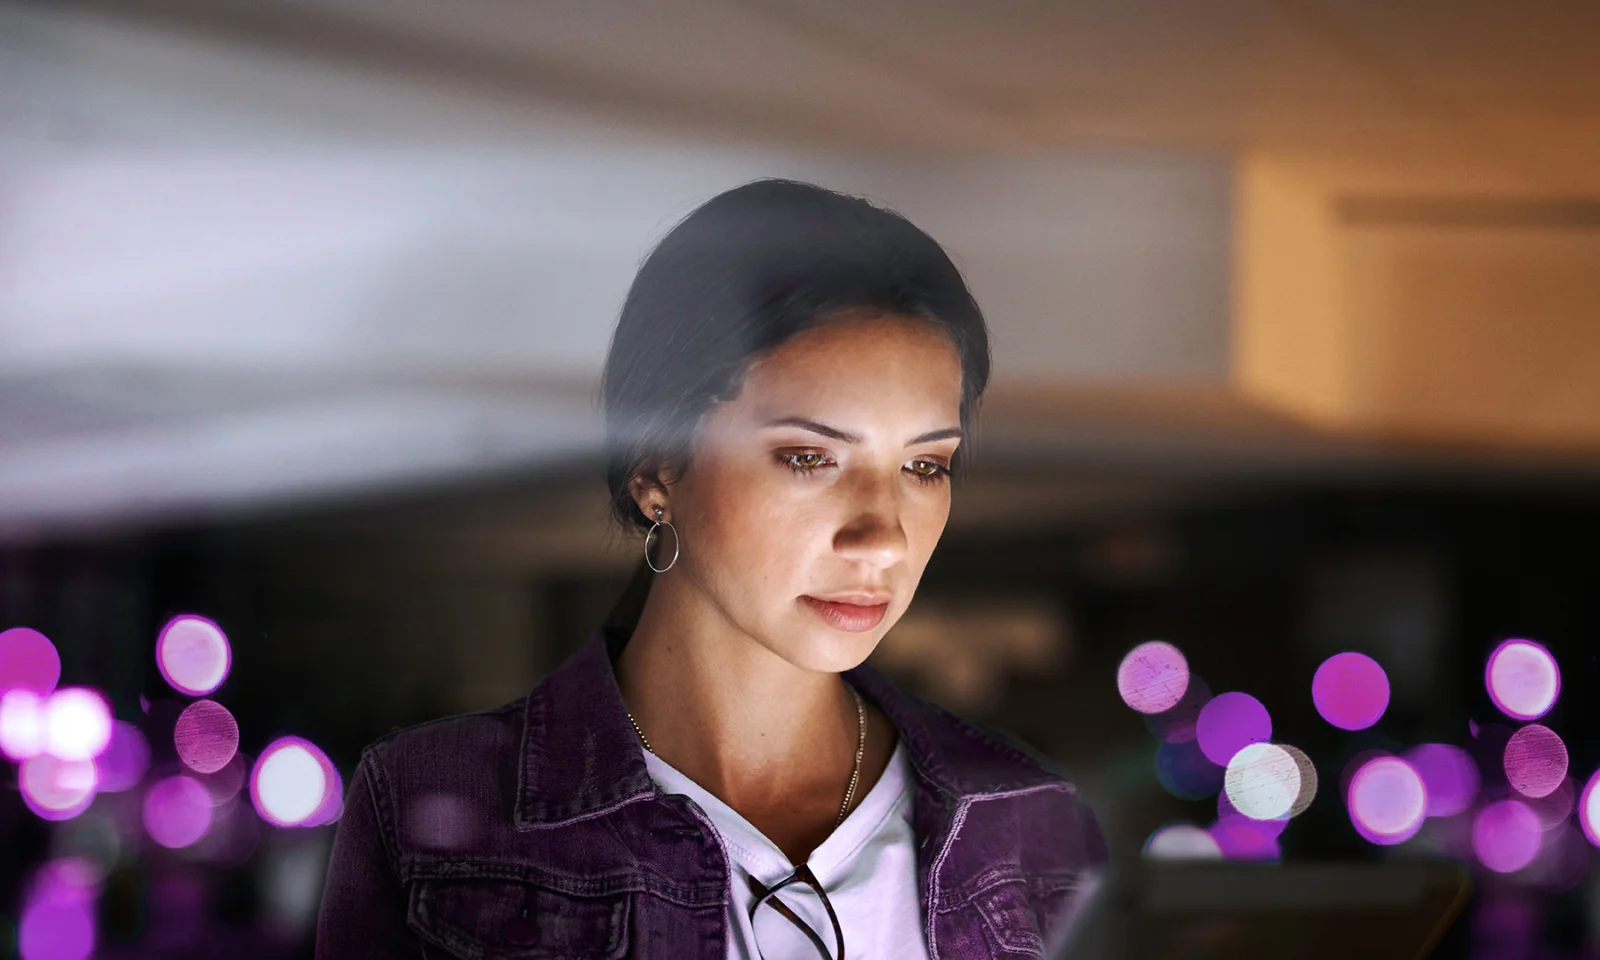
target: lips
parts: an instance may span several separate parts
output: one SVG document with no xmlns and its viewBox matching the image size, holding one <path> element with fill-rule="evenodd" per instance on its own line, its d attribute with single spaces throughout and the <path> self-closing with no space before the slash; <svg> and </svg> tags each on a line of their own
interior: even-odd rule
<svg viewBox="0 0 1600 960">
<path fill-rule="evenodd" d="M 873 629 L 881 622 L 886 613 L 888 605 L 887 596 L 870 594 L 849 594 L 852 600 L 824 599 L 811 596 L 802 596 L 801 600 L 831 626 L 851 632 L 863 632 Z"/>
</svg>

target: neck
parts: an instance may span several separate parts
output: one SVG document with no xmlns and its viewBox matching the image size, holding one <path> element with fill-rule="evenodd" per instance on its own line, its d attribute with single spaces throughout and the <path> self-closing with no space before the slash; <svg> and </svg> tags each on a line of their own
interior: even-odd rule
<svg viewBox="0 0 1600 960">
<path fill-rule="evenodd" d="M 839 807 L 857 751 L 858 725 L 855 701 L 837 674 L 807 671 L 785 660 L 730 623 L 724 615 L 678 581 L 659 577 L 616 667 L 624 701 L 657 755 L 748 818 Z"/>
</svg>

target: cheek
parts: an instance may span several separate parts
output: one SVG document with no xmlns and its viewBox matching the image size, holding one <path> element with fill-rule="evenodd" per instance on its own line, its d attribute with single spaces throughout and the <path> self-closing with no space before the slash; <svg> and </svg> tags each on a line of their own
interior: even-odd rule
<svg viewBox="0 0 1600 960">
<path fill-rule="evenodd" d="M 806 534 L 819 528 L 807 512 L 812 509 L 795 491 L 804 481 L 793 478 L 780 466 L 765 467 L 758 463 L 720 463 L 700 476 L 696 492 L 696 531 L 709 552 L 701 557 L 708 576 L 720 580 L 736 580 L 756 576 L 769 580 L 796 569 L 813 545 Z"/>
</svg>

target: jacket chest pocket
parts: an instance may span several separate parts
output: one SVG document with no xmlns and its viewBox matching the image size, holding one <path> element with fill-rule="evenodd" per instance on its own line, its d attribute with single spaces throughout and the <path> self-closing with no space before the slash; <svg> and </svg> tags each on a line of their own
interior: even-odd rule
<svg viewBox="0 0 1600 960">
<path fill-rule="evenodd" d="M 618 960 L 627 954 L 631 896 L 625 893 L 588 897 L 571 895 L 529 883 L 494 879 L 449 879 L 413 880 L 407 922 L 428 945 L 460 960 L 489 960 L 519 958 L 553 960 Z"/>
</svg>

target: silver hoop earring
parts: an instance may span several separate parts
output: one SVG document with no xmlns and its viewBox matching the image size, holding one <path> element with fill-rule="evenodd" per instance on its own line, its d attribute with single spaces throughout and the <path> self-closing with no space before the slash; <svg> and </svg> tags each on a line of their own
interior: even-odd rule
<svg viewBox="0 0 1600 960">
<path fill-rule="evenodd" d="M 664 511 L 659 506 L 654 509 L 656 518 L 646 535 L 644 542 L 644 551 L 646 562 L 655 573 L 663 573 L 672 568 L 679 556 L 679 541 L 676 529 L 670 522 L 662 519 Z M 651 559 L 650 553 L 651 547 L 651 538 L 657 534 L 657 530 L 664 525 L 672 531 L 674 538 L 674 552 L 672 558 L 665 567 L 657 568 Z"/>
</svg>

